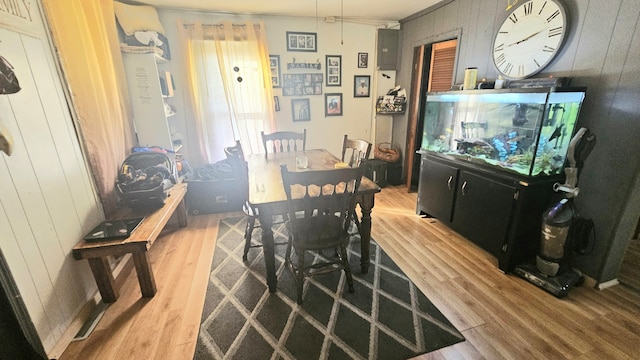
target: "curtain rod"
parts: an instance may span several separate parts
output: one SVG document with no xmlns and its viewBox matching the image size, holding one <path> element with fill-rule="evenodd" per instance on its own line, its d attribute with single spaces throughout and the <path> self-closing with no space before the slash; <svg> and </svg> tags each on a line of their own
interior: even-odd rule
<svg viewBox="0 0 640 360">
<path fill-rule="evenodd" d="M 224 28 L 224 24 L 202 24 L 201 26 L 203 29 L 210 28 Z M 190 24 L 183 24 L 184 29 L 192 28 L 196 25 L 192 23 Z M 247 24 L 232 24 L 233 29 L 234 28 L 238 27 L 245 28 Z M 260 29 L 260 25 L 258 24 L 254 24 L 254 28 Z"/>
</svg>

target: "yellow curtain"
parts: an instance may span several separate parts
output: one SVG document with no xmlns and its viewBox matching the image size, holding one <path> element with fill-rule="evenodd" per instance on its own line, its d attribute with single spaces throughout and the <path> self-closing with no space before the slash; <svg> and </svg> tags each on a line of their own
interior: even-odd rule
<svg viewBox="0 0 640 360">
<path fill-rule="evenodd" d="M 133 128 L 127 113 L 128 106 L 124 70 L 120 53 L 114 14 L 113 0 L 43 0 L 45 10 L 72 99 L 80 136 L 93 173 L 95 183 L 107 217 L 113 214 L 117 205 L 114 184 L 119 166 L 134 143 Z"/>
<path fill-rule="evenodd" d="M 241 24 L 226 22 L 215 24 L 184 24 L 180 21 L 178 26 L 182 43 L 187 51 L 183 52 L 189 101 L 194 121 L 188 128 L 188 145 L 198 149 L 198 154 L 190 153 L 192 163 L 198 165 L 214 162 L 224 156 L 223 148 L 234 144 L 234 140 L 240 140 L 245 153 L 258 153 L 262 151 L 260 131 L 271 132 L 275 128 L 274 105 L 268 49 L 264 24 L 255 25 L 249 21 Z"/>
</svg>

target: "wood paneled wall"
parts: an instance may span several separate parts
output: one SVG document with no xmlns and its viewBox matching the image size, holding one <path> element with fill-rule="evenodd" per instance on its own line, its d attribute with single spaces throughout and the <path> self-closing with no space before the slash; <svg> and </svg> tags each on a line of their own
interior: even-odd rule
<svg viewBox="0 0 640 360">
<path fill-rule="evenodd" d="M 588 87 L 587 96 L 580 117 L 580 125 L 590 128 L 598 137 L 597 145 L 587 160 L 580 178 L 581 193 L 576 202 L 582 216 L 594 219 L 596 226 L 596 241 L 594 249 L 589 255 L 576 257 L 576 266 L 600 282 L 611 281 L 615 278 L 640 209 L 640 191 L 634 191 L 634 181 L 640 169 L 640 120 L 640 87 L 638 83 L 640 79 L 640 0 L 591 1 L 587 0 L 562 0 L 569 14 L 570 30 L 563 49 L 551 64 L 536 77 L 554 76 L 572 78 L 571 85 Z M 465 67 L 478 66 L 478 78 L 495 79 L 498 74 L 491 60 L 491 48 L 494 32 L 508 13 L 506 0 L 456 0 L 431 12 L 412 17 L 402 22 L 402 44 L 398 83 L 405 86 L 411 83 L 413 49 L 417 46 L 443 40 L 446 35 L 459 33 L 459 50 L 455 78 L 457 83 L 462 83 Z M 397 117 L 394 126 L 394 139 L 405 139 L 407 132 L 407 119 Z"/>
<path fill-rule="evenodd" d="M 11 156 L 0 152 L 0 246 L 33 323 L 46 351 L 51 350 L 80 309 L 95 292 L 96 286 L 86 263 L 73 260 L 70 250 L 103 216 L 77 137 L 46 33 L 35 2 L 31 2 L 37 31 L 27 35 L 12 29 L 0 28 L 0 54 L 11 61 L 22 88 L 18 93 L 0 96 L 0 118 L 13 140 L 13 152 Z"/>
</svg>

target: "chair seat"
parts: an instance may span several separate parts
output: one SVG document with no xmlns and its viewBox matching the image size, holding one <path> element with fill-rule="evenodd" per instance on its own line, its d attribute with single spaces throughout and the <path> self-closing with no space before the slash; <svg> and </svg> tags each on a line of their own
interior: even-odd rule
<svg viewBox="0 0 640 360">
<path fill-rule="evenodd" d="M 329 247 L 336 246 L 347 242 L 349 235 L 343 228 L 340 217 L 332 215 L 321 215 L 312 217 L 308 219 L 298 218 L 286 222 L 285 226 L 292 239 L 293 247 L 304 250 L 318 250 Z"/>
</svg>

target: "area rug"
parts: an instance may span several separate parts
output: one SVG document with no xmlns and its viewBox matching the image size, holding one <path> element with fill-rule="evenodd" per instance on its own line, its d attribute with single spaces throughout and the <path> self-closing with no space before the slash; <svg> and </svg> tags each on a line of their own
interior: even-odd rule
<svg viewBox="0 0 640 360">
<path fill-rule="evenodd" d="M 344 272 L 333 272 L 306 279 L 303 305 L 296 305 L 295 281 L 289 269 L 284 266 L 285 246 L 276 246 L 276 266 L 278 278 L 278 292 L 271 294 L 267 289 L 265 276 L 266 272 L 261 248 L 251 248 L 247 262 L 242 261 L 244 241 L 243 237 L 246 218 L 236 217 L 221 220 L 194 359 L 375 359 L 406 359 L 463 341 L 464 338 L 407 277 L 373 240 L 371 244 L 371 262 L 368 274 L 360 273 L 360 239 L 355 235 L 349 247 L 349 259 L 353 272 L 355 292 L 349 294 Z M 284 225 L 274 227 L 275 243 L 286 241 Z M 253 237 L 260 239 L 260 230 L 255 230 Z"/>
</svg>

